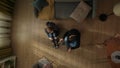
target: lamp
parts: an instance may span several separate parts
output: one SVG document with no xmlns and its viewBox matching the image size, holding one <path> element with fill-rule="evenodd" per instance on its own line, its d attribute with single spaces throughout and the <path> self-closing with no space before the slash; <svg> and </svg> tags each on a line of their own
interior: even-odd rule
<svg viewBox="0 0 120 68">
<path fill-rule="evenodd" d="M 120 2 L 116 4 L 113 8 L 113 13 L 111 13 L 107 15 L 108 14 L 103 13 L 99 15 L 99 19 L 102 21 L 106 21 L 108 17 L 109 16 L 115 14 L 116 16 L 120 16 Z"/>
<path fill-rule="evenodd" d="M 116 4 L 113 9 L 113 13 L 117 16 L 120 16 L 120 2 Z"/>
</svg>

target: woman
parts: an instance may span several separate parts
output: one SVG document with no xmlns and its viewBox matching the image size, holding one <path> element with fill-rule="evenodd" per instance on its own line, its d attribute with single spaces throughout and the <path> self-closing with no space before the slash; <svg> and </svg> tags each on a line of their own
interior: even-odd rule
<svg viewBox="0 0 120 68">
<path fill-rule="evenodd" d="M 55 48 L 58 48 L 59 46 L 58 41 L 59 41 L 58 37 L 59 33 L 59 29 L 55 23 L 51 22 L 47 22 L 46 25 L 47 27 L 45 29 L 46 34 L 47 34 L 49 39 L 53 42 Z"/>
</svg>

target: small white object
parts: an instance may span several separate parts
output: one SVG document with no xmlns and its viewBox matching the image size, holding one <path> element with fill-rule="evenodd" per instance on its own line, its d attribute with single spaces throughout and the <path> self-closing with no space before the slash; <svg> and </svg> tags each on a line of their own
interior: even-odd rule
<svg viewBox="0 0 120 68">
<path fill-rule="evenodd" d="M 120 63 L 120 51 L 114 51 L 111 55 L 111 60 L 115 63 Z"/>
</svg>

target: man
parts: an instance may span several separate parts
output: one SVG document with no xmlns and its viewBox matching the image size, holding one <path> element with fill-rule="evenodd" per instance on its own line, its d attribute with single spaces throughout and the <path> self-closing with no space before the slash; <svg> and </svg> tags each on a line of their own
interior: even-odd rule
<svg viewBox="0 0 120 68">
<path fill-rule="evenodd" d="M 80 45 L 80 32 L 76 29 L 72 29 L 68 31 L 64 34 L 63 39 L 60 39 L 60 43 L 61 41 L 65 41 L 64 42 L 67 48 L 68 53 L 69 52 L 73 49 L 75 49 L 79 47 Z"/>
</svg>

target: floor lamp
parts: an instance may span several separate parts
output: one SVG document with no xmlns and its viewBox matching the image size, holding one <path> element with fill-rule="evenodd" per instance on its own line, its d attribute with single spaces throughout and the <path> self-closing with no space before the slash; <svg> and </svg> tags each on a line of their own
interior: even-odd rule
<svg viewBox="0 0 120 68">
<path fill-rule="evenodd" d="M 120 2 L 116 4 L 113 9 L 113 13 L 117 16 L 120 16 Z"/>
<path fill-rule="evenodd" d="M 108 17 L 109 16 L 115 14 L 116 16 L 120 16 L 120 2 L 116 4 L 113 8 L 113 13 L 108 14 L 108 15 L 103 13 L 99 15 L 99 19 L 102 21 L 106 21 Z"/>
</svg>

